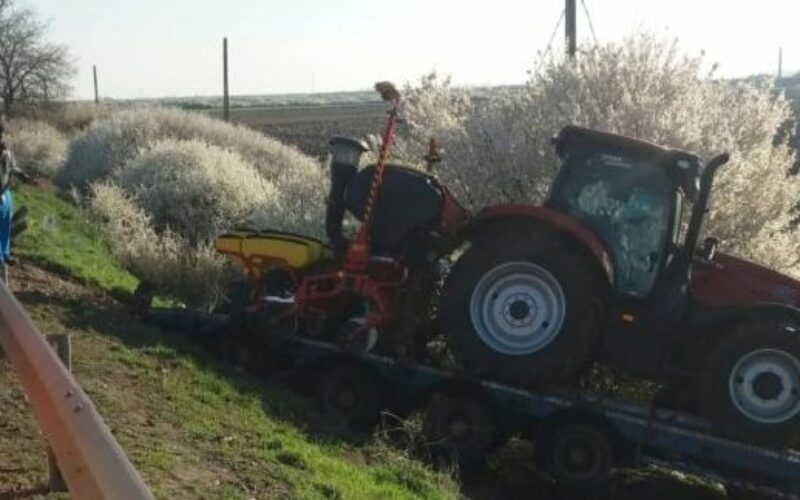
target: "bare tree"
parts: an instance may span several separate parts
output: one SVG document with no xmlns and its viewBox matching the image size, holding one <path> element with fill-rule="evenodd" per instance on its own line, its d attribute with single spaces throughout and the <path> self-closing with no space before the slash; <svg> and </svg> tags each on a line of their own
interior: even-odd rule
<svg viewBox="0 0 800 500">
<path fill-rule="evenodd" d="M 68 82 L 75 72 L 68 50 L 65 46 L 52 43 L 46 40 L 48 25 L 40 20 L 37 13 L 31 9 L 16 7 L 13 0 L 0 0 L 0 96 L 5 114 L 9 116 L 17 105 L 34 105 L 65 96 L 69 89 Z"/>
</svg>

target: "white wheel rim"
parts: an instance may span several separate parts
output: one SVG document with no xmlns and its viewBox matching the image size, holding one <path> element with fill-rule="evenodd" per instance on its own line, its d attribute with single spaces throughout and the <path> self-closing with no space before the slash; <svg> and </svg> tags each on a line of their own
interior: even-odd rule
<svg viewBox="0 0 800 500">
<path fill-rule="evenodd" d="M 790 353 L 777 349 L 759 349 L 750 352 L 740 358 L 734 366 L 729 376 L 729 393 L 737 410 L 749 419 L 760 423 L 775 424 L 787 421 L 797 415 L 800 410 L 800 361 Z"/>
<path fill-rule="evenodd" d="M 566 301 L 560 285 L 555 277 L 541 266 L 528 262 L 510 262 L 498 266 L 487 272 L 476 285 L 470 300 L 470 319 L 479 337 L 488 347 L 502 354 L 516 356 L 532 354 L 544 348 L 556 338 L 562 327 L 566 311 Z"/>
</svg>

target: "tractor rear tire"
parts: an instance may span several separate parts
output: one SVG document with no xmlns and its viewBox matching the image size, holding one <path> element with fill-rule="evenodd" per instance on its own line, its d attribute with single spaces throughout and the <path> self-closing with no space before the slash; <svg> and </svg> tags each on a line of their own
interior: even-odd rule
<svg viewBox="0 0 800 500">
<path fill-rule="evenodd" d="M 538 231 L 533 233 L 492 234 L 476 240 L 456 263 L 446 281 L 441 316 L 449 347 L 465 370 L 472 375 L 492 378 L 505 383 L 527 386 L 567 381 L 578 375 L 584 368 L 599 344 L 608 287 L 590 257 L 579 251 L 561 237 L 550 232 Z"/>
<path fill-rule="evenodd" d="M 800 441 L 800 323 L 777 318 L 765 318 L 746 322 L 729 334 L 718 339 L 699 377 L 698 397 L 701 413 L 710 418 L 717 429 L 725 436 L 744 440 L 754 444 L 779 448 L 795 445 Z"/>
</svg>

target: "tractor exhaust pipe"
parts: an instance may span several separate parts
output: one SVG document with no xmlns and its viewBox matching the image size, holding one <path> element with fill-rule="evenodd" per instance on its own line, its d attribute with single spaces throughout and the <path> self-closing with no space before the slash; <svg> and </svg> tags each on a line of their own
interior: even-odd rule
<svg viewBox="0 0 800 500">
<path fill-rule="evenodd" d="M 700 186 L 700 192 L 693 208 L 685 242 L 685 247 L 684 257 L 687 264 L 691 262 L 693 256 L 696 248 L 702 226 L 703 221 L 706 214 L 713 182 L 717 169 L 728 162 L 730 157 L 729 153 L 723 153 L 713 157 L 705 166 L 701 175 Z"/>
</svg>

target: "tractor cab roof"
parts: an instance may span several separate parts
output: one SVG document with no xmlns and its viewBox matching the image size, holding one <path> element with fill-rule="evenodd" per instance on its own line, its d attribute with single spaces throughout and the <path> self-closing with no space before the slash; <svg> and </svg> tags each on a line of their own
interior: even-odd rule
<svg viewBox="0 0 800 500">
<path fill-rule="evenodd" d="M 699 158 L 695 154 L 680 150 L 662 147 L 654 143 L 626 136 L 571 125 L 563 128 L 553 140 L 558 156 L 563 159 L 568 152 L 587 149 L 612 149 L 620 152 L 644 156 L 663 164 L 675 164 L 681 160 L 691 163 L 699 163 Z"/>
<path fill-rule="evenodd" d="M 610 152 L 622 156 L 634 156 L 665 168 L 669 177 L 688 195 L 693 199 L 699 187 L 699 178 L 702 173 L 703 167 L 697 155 L 689 152 L 663 147 L 650 142 L 626 136 L 571 125 L 564 127 L 553 139 L 556 153 L 562 161 L 571 153 L 599 151 Z"/>
</svg>

